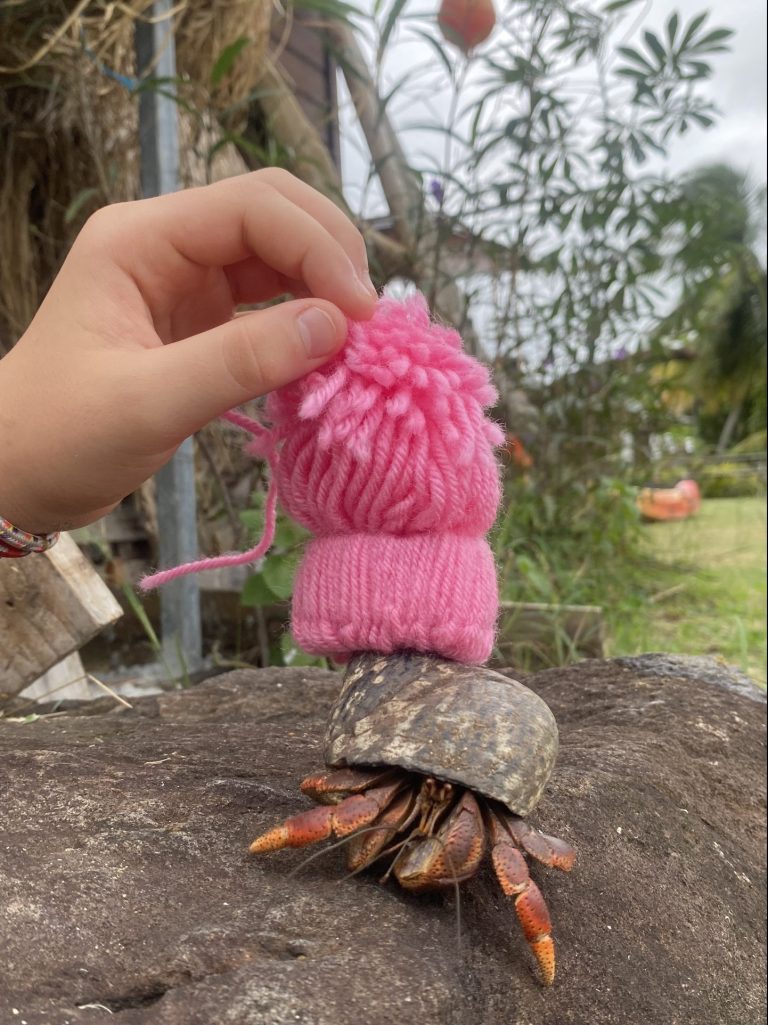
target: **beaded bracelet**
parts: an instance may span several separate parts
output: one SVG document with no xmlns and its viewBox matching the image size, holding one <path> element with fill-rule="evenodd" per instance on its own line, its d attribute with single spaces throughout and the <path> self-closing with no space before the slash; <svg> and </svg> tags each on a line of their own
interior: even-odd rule
<svg viewBox="0 0 768 1025">
<path fill-rule="evenodd" d="M 43 552 L 51 548 L 56 542 L 60 536 L 58 532 L 42 535 L 38 535 L 27 532 L 15 527 L 6 519 L 0 516 L 0 558 L 19 558 L 30 554 Z"/>
</svg>

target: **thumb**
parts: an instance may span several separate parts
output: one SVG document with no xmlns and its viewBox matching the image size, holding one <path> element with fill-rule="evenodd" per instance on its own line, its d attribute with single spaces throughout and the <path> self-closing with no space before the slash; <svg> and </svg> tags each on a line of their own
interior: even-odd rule
<svg viewBox="0 0 768 1025">
<path fill-rule="evenodd" d="M 152 384 L 148 387 L 158 389 L 158 399 L 175 431 L 186 437 L 228 409 L 287 384 L 320 367 L 340 350 L 346 340 L 347 320 L 332 303 L 314 299 L 283 303 L 265 310 L 243 314 L 218 327 L 151 351 Z"/>
</svg>

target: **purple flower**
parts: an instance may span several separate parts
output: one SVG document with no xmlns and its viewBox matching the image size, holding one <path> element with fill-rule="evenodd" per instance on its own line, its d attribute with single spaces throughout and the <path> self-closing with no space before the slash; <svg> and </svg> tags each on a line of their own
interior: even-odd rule
<svg viewBox="0 0 768 1025">
<path fill-rule="evenodd" d="M 430 181 L 428 189 L 431 196 L 436 199 L 438 203 L 442 204 L 444 200 L 445 194 L 443 186 L 438 179 L 433 178 Z"/>
<path fill-rule="evenodd" d="M 629 356 L 629 352 L 625 346 L 622 345 L 615 349 L 612 356 L 613 360 L 618 361 L 624 360 Z"/>
</svg>

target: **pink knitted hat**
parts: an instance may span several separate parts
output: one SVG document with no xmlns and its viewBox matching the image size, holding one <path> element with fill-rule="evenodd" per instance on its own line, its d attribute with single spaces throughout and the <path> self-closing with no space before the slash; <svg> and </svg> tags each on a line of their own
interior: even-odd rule
<svg viewBox="0 0 768 1025">
<path fill-rule="evenodd" d="M 492 447 L 503 440 L 502 430 L 482 413 L 496 398 L 486 368 L 463 352 L 458 333 L 431 321 L 425 299 L 420 294 L 403 302 L 382 298 L 371 321 L 351 324 L 347 344 L 338 358 L 320 370 L 269 397 L 266 410 L 277 434 L 283 441 L 277 473 L 278 492 L 286 512 L 314 533 L 297 576 L 293 604 L 293 634 L 303 649 L 343 660 L 359 650 L 394 651 L 408 649 L 433 652 L 464 662 L 483 662 L 491 653 L 498 602 L 494 559 L 484 536 L 495 519 L 500 496 L 499 473 Z"/>
<path fill-rule="evenodd" d="M 504 433 L 482 411 L 497 398 L 485 367 L 464 352 L 457 332 L 431 322 L 425 298 L 419 294 L 403 302 L 382 298 L 371 322 L 351 323 L 347 343 L 339 356 L 320 370 L 271 395 L 267 403 L 270 428 L 234 410 L 223 417 L 254 435 L 248 451 L 269 461 L 273 476 L 266 502 L 264 535 L 251 550 L 199 560 L 155 573 L 141 581 L 145 591 L 200 570 L 255 562 L 267 552 L 273 540 L 278 492 L 287 512 L 314 533 L 298 573 L 293 598 L 293 635 L 305 650 L 344 661 L 355 651 L 419 650 L 470 663 L 486 661 L 492 649 L 498 605 L 495 565 L 485 535 L 495 518 L 500 496 L 499 474 L 492 447 L 502 442 Z"/>
</svg>

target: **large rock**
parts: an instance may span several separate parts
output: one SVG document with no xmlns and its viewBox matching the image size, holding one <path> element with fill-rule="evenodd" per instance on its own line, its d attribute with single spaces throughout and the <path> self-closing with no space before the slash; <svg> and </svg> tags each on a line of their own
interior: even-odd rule
<svg viewBox="0 0 768 1025">
<path fill-rule="evenodd" d="M 340 682 L 332 673 L 303 669 L 234 672 L 182 693 L 138 700 L 132 712 L 103 700 L 80 711 L 27 723 L 0 721 L 0 1024 L 42 1025 L 294 1025 L 604 1025 L 750 1025 L 764 1020 L 765 708 L 761 694 L 715 663 L 648 656 L 543 672 L 528 680 L 558 715 L 562 742 L 558 768 L 532 821 L 574 843 L 580 856 L 572 875 L 533 869 L 551 904 L 559 955 L 559 977 L 552 991 L 539 988 L 510 905 L 487 871 L 462 889 L 460 919 L 452 896 L 415 897 L 361 876 L 342 882 L 341 853 L 331 852 L 296 871 L 307 852 L 291 851 L 250 859 L 246 845 L 257 832 L 305 805 L 295 786 L 302 774 L 318 767 L 325 716 Z"/>
</svg>

